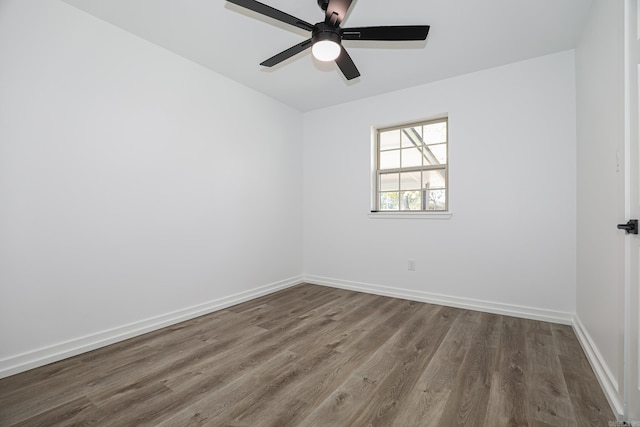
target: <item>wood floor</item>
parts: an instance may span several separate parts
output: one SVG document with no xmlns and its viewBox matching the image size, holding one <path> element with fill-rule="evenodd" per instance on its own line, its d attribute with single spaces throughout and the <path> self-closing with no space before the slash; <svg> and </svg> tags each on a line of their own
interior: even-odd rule
<svg viewBox="0 0 640 427">
<path fill-rule="evenodd" d="M 566 326 L 438 306 L 311 285 L 302 285 L 66 360 L 0 380 L 0 425 L 62 426 L 91 424 L 115 426 L 140 425 L 182 426 L 191 425 L 232 426 L 503 426 L 605 426 L 615 419 L 571 328 Z"/>
</svg>

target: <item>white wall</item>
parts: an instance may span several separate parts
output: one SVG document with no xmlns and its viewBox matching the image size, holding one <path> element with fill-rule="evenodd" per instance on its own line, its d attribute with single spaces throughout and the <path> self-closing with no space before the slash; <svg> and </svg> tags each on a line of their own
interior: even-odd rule
<svg viewBox="0 0 640 427">
<path fill-rule="evenodd" d="M 305 235 L 305 277 L 310 281 L 480 308 L 498 312 L 513 312 L 530 317 L 569 322 L 575 309 L 575 258 L 576 244 L 575 221 L 575 99 L 574 52 L 568 51 L 308 113 L 304 115 Z M 370 219 L 367 214 L 370 209 L 370 128 L 437 116 L 448 113 L 450 133 L 450 206 L 453 216 L 450 220 L 394 219 Z M 408 258 L 416 259 L 416 271 L 407 271 Z"/>
<path fill-rule="evenodd" d="M 2 0 L 0 10 L 0 377 L 132 333 L 299 281 L 302 271 L 302 114 L 60 2 L 43 0 Z"/>
<path fill-rule="evenodd" d="M 607 68 L 611 39 L 587 31 L 578 50 L 576 75 L 573 52 L 565 52 L 303 114 L 57 1 L 1 0 L 0 5 L 0 343 L 0 376 L 297 282 L 303 273 L 308 281 L 568 323 L 576 309 L 576 238 L 578 243 L 577 312 L 615 379 L 619 374 L 617 338 L 606 331 L 621 301 L 602 284 L 620 281 L 610 233 L 605 236 L 601 214 L 616 222 L 610 188 L 619 177 L 603 159 L 614 157 L 606 130 L 616 122 L 608 106 L 618 100 L 607 88 L 613 78 Z M 450 220 L 370 219 L 370 128 L 443 115 L 450 116 L 450 199 L 453 216 Z M 576 77 L 578 88 L 578 232 L 576 237 Z M 591 18 L 611 25 L 610 11 L 600 11 Z M 407 259 L 416 259 L 416 272 L 407 271 Z"/>
<path fill-rule="evenodd" d="M 621 413 L 623 339 L 624 287 L 624 270 L 623 233 L 615 228 L 616 223 L 624 223 L 624 179 L 623 158 L 624 152 L 623 31 L 624 15 L 623 2 L 613 2 L 609 0 L 595 0 L 576 52 L 577 128 L 577 318 L 579 329 L 584 335 L 594 366 L 617 410 Z M 616 156 L 618 151 L 622 165 L 618 172 Z"/>
</svg>

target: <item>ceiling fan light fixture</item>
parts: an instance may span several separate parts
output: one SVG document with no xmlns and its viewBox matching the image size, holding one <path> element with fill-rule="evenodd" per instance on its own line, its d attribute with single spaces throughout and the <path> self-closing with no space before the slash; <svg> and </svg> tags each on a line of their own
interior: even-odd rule
<svg viewBox="0 0 640 427">
<path fill-rule="evenodd" d="M 341 49 L 341 45 L 331 40 L 320 40 L 313 44 L 312 51 L 313 56 L 317 59 L 324 62 L 334 61 L 340 55 Z"/>
<path fill-rule="evenodd" d="M 312 49 L 312 53 L 315 58 L 321 61 L 327 62 L 336 60 L 340 55 L 342 49 L 341 47 L 342 33 L 340 28 L 331 26 L 324 23 L 318 23 L 314 28 L 312 39 L 313 44 Z"/>
</svg>

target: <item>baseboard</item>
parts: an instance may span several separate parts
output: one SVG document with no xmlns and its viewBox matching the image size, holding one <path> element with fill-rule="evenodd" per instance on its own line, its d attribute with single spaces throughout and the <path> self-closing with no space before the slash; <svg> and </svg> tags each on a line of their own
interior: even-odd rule
<svg viewBox="0 0 640 427">
<path fill-rule="evenodd" d="M 140 335 L 207 314 L 268 294 L 302 283 L 302 276 L 297 276 L 201 304 L 161 315 L 82 337 L 24 353 L 0 360 L 0 379 L 31 369 L 64 359 Z"/>
<path fill-rule="evenodd" d="M 425 292 L 343 280 L 310 275 L 304 275 L 304 282 L 308 283 L 392 297 L 465 309 L 523 318 L 568 325 L 572 324 L 574 314 L 572 313 L 520 306 L 473 299 L 463 298 Z"/>
<path fill-rule="evenodd" d="M 617 380 L 608 367 L 591 337 L 577 315 L 573 319 L 572 326 L 579 341 L 592 367 L 610 405 L 612 410 L 621 420 L 624 409 L 623 400 L 618 391 L 619 385 Z"/>
</svg>

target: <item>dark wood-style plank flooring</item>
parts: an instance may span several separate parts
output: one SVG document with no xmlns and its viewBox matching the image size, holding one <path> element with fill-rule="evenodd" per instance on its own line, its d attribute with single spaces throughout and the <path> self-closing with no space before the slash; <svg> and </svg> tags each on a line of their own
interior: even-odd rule
<svg viewBox="0 0 640 427">
<path fill-rule="evenodd" d="M 52 426 L 56 425 L 267 426 L 542 426 L 604 426 L 615 419 L 571 327 L 310 285 L 301 285 L 91 352 L 0 380 L 0 425 Z"/>
</svg>

